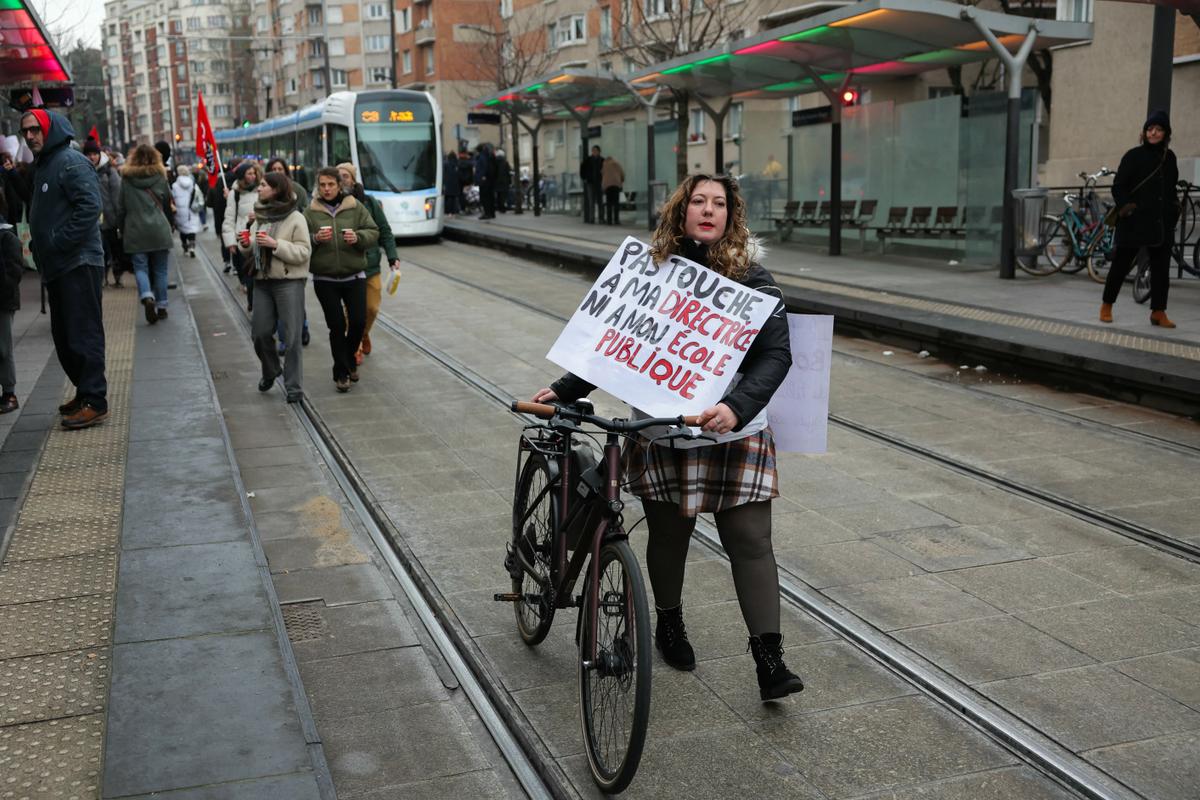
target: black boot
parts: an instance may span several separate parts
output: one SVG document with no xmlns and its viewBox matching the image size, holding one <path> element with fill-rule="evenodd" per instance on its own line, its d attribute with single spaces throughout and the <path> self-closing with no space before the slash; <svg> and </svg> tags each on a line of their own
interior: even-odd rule
<svg viewBox="0 0 1200 800">
<path fill-rule="evenodd" d="M 688 671 L 694 670 L 696 664 L 694 651 L 688 640 L 682 616 L 682 605 L 670 609 L 656 608 L 657 622 L 655 637 L 656 645 L 661 652 L 664 659 L 669 665 L 679 670 Z"/>
<path fill-rule="evenodd" d="M 788 670 L 783 660 L 782 635 L 777 633 L 765 633 L 760 636 L 750 636 L 748 648 L 752 653 L 756 663 L 756 670 L 761 699 L 765 701 L 782 698 L 791 693 L 802 691 L 804 686 L 800 677 Z"/>
</svg>

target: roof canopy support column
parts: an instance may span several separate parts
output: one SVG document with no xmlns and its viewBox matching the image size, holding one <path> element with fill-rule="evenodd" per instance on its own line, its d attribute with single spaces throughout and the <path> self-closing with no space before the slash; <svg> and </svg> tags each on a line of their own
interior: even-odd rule
<svg viewBox="0 0 1200 800">
<path fill-rule="evenodd" d="M 804 63 L 803 68 L 831 104 L 831 135 L 829 243 L 829 255 L 838 256 L 841 252 L 841 205 L 842 201 L 841 190 L 842 137 L 841 133 L 842 111 L 840 96 L 848 84 L 852 74 L 848 73 L 837 91 L 830 87 L 812 66 Z M 791 180 L 791 172 L 789 166 L 789 183 Z M 791 198 L 791 191 L 789 187 L 789 201 Z"/>
<path fill-rule="evenodd" d="M 724 104 L 718 109 L 709 104 L 702 95 L 696 94 L 692 96 L 713 122 L 715 146 L 714 171 L 719 174 L 725 172 L 724 151 L 724 123 L 732 104 L 732 98 L 727 98 Z"/>
<path fill-rule="evenodd" d="M 1155 5 L 1153 21 L 1149 81 L 1147 100 L 1148 104 L 1147 113 L 1157 110 L 1170 112 L 1172 87 L 1176 11 L 1169 6 Z M 1200 17 L 1194 17 L 1199 26 Z"/>
<path fill-rule="evenodd" d="M 1037 38 L 1038 24 L 1036 20 L 1031 20 L 1024 40 L 1015 55 L 1000 43 L 995 35 L 975 14 L 975 8 L 963 8 L 962 18 L 970 20 L 1005 66 L 1007 81 L 1007 123 L 1003 196 L 1003 214 L 1001 238 L 1001 261 L 999 277 L 1003 279 L 1015 279 L 1015 203 L 1011 193 L 1017 188 L 1017 177 L 1019 158 L 1019 140 L 1020 100 L 1022 85 L 1022 71 Z"/>
<path fill-rule="evenodd" d="M 545 117 L 540 115 L 536 125 L 532 126 L 519 115 L 513 115 L 518 123 L 530 134 L 532 141 L 532 169 L 533 213 L 535 217 L 541 215 L 541 197 L 540 184 L 539 139 L 540 131 L 545 121 Z M 519 153 L 519 140 L 514 145 L 514 151 Z"/>
<path fill-rule="evenodd" d="M 636 99 L 642 104 L 647 114 L 647 156 L 646 160 L 647 170 L 646 196 L 647 200 L 647 220 L 648 230 L 653 231 L 656 226 L 656 215 L 654 205 L 653 187 L 655 179 L 655 136 L 656 106 L 663 89 L 659 85 L 649 99 L 642 95 L 637 88 L 627 81 L 622 81 Z"/>
</svg>

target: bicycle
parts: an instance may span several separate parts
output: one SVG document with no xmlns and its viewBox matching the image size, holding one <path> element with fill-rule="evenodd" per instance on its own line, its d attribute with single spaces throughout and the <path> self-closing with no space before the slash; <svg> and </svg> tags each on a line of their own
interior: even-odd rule
<svg viewBox="0 0 1200 800">
<path fill-rule="evenodd" d="M 594 782 L 606 793 L 620 792 L 630 784 L 640 761 L 649 719 L 652 652 L 649 611 L 642 574 L 628 541 L 622 517 L 620 437 L 662 425 L 674 432 L 655 439 L 696 438 L 686 427 L 700 425 L 697 417 L 628 420 L 597 417 L 586 400 L 567 405 L 512 402 L 512 410 L 549 420 L 525 426 L 519 443 L 513 507 L 513 539 L 506 547 L 504 566 L 512 581 L 512 592 L 494 595 L 496 601 L 513 602 L 518 632 L 525 644 L 534 646 L 545 640 L 557 609 L 579 607 L 575 637 L 579 652 L 577 669 L 583 738 Z M 606 432 L 599 459 L 586 442 L 573 441 L 574 436 L 589 436 L 580 425 L 585 422 Z M 574 595 L 575 583 L 584 574 L 582 594 Z"/>
<path fill-rule="evenodd" d="M 1047 276 L 1059 271 L 1070 273 L 1078 272 L 1087 266 L 1089 256 L 1098 251 L 1106 260 L 1112 250 L 1112 231 L 1103 224 L 1104 215 L 1111 204 L 1099 200 L 1095 187 L 1097 180 L 1113 173 L 1107 167 L 1103 167 L 1094 174 L 1078 173 L 1084 183 L 1078 193 L 1064 193 L 1065 210 L 1059 215 L 1047 214 L 1041 218 L 1037 251 L 1031 255 L 1017 257 L 1017 264 L 1023 271 L 1036 276 Z"/>
<path fill-rule="evenodd" d="M 1170 255 L 1177 267 L 1177 278 L 1181 279 L 1185 271 L 1200 278 L 1200 236 L 1193 242 L 1188 241 L 1196 231 L 1198 218 L 1200 218 L 1200 198 L 1194 198 L 1191 193 L 1200 187 L 1187 181 L 1179 181 L 1176 186 L 1182 193 L 1180 201 L 1180 217 L 1176 224 L 1177 238 L 1172 244 Z M 1134 275 L 1133 297 L 1137 303 L 1144 304 L 1150 297 L 1149 259 L 1146 250 L 1138 252 L 1136 269 Z M 1192 250 L 1190 262 L 1186 257 L 1189 246 Z"/>
</svg>

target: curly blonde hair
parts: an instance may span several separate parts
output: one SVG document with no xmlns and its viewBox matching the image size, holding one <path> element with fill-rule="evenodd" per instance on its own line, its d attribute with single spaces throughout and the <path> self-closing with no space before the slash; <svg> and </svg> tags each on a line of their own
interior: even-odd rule
<svg viewBox="0 0 1200 800">
<path fill-rule="evenodd" d="M 694 191 L 701 182 L 712 181 L 720 184 L 725 188 L 727 216 L 726 226 L 722 238 L 708 247 L 708 267 L 731 279 L 740 280 L 752 267 L 751 248 L 752 235 L 747 223 L 746 205 L 733 176 L 697 174 L 686 177 L 663 206 L 657 227 L 652 237 L 651 254 L 657 262 L 681 251 L 684 237 L 687 209 Z"/>
</svg>

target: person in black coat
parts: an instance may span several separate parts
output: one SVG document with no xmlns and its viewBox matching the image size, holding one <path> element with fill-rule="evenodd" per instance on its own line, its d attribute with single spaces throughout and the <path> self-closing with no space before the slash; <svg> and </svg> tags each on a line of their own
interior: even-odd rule
<svg viewBox="0 0 1200 800">
<path fill-rule="evenodd" d="M 451 150 L 446 154 L 443 165 L 443 180 L 444 208 L 446 215 L 453 217 L 459 213 L 459 204 L 462 187 L 460 181 L 458 156 Z"/>
<path fill-rule="evenodd" d="M 778 495 L 774 442 L 764 410 L 791 367 L 790 335 L 780 289 L 758 261 L 761 250 L 746 224 L 746 205 L 733 178 L 696 175 L 685 179 L 664 205 L 650 252 L 658 264 L 677 254 L 770 297 L 773 311 L 749 346 L 723 399 L 699 413 L 701 427 L 713 440 L 654 442 L 640 436 L 627 440 L 622 457 L 629 491 L 641 499 L 648 529 L 646 562 L 657 610 L 656 644 L 668 664 L 680 670 L 694 670 L 696 661 L 682 621 L 682 590 L 689 543 L 699 513 L 713 513 L 722 543 L 730 557 L 735 587 L 756 664 L 761 700 L 775 700 L 803 689 L 802 680 L 784 665 L 780 628 L 779 579 L 771 541 L 771 500 Z M 575 401 L 596 387 L 570 373 L 534 394 L 533 402 Z"/>
<path fill-rule="evenodd" d="M 222 234 L 222 225 L 227 205 L 225 181 L 218 175 L 218 180 L 207 190 L 205 204 L 212 212 L 214 234 L 218 240 L 224 264 L 224 272 L 229 272 L 231 268 L 231 256 L 223 241 Z"/>
<path fill-rule="evenodd" d="M 497 210 L 503 213 L 508 210 L 512 179 L 512 169 L 503 150 L 497 150 L 495 154 L 496 166 L 496 176 L 495 193 Z"/>
<path fill-rule="evenodd" d="M 18 409 L 19 405 L 15 392 L 16 384 L 16 375 L 12 329 L 15 313 L 20 307 L 20 283 L 25 266 L 21 244 L 13 226 L 6 221 L 7 209 L 3 194 L 0 194 L 0 414 L 9 413 Z"/>
<path fill-rule="evenodd" d="M 1148 250 L 1151 285 L 1151 324 L 1167 328 L 1177 327 L 1165 314 L 1169 288 L 1169 268 L 1174 230 L 1181 212 L 1176 189 L 1178 174 L 1176 157 L 1169 147 L 1171 128 L 1166 111 L 1153 111 L 1143 126 L 1140 145 L 1126 152 L 1120 163 L 1111 191 L 1120 216 L 1116 226 L 1112 263 L 1106 279 L 1099 319 L 1109 324 L 1113 321 L 1112 307 L 1141 247 Z"/>
<path fill-rule="evenodd" d="M 497 172 L 497 164 L 491 145 L 486 143 L 482 143 L 478 146 L 474 169 L 474 180 L 479 189 L 480 199 L 483 211 L 479 219 L 495 219 L 495 192 Z"/>
</svg>

